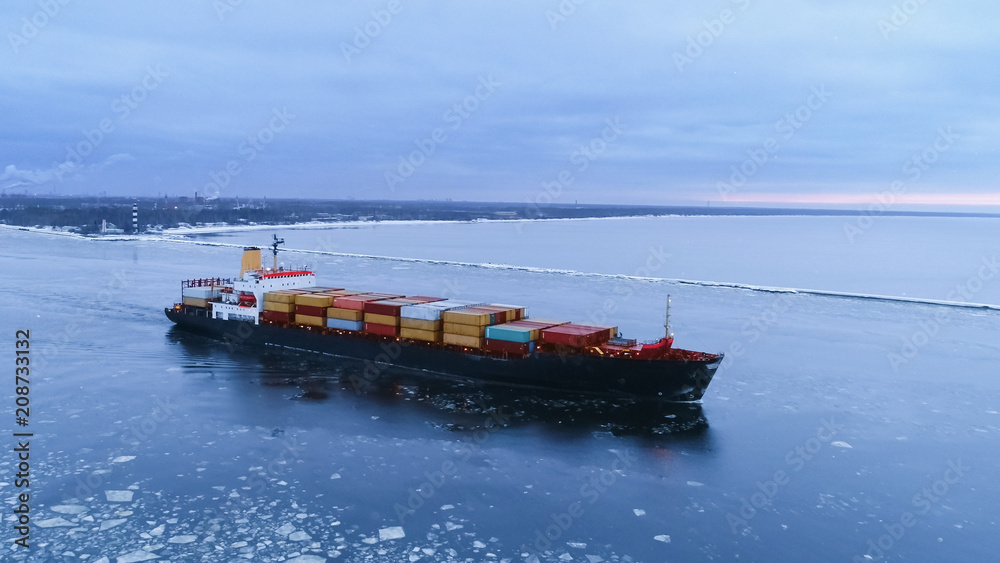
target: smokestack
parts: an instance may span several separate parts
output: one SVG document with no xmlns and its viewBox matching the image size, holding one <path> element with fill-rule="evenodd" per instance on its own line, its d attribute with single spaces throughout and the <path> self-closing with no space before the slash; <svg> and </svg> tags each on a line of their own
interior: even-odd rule
<svg viewBox="0 0 1000 563">
<path fill-rule="evenodd" d="M 255 247 L 245 247 L 242 259 L 240 275 L 241 280 L 247 271 L 255 271 L 260 270 L 262 266 L 261 261 L 261 252 L 259 248 Z"/>
</svg>

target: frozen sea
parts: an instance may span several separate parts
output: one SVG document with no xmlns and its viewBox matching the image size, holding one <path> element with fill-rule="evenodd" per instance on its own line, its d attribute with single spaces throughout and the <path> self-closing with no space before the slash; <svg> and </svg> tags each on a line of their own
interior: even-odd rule
<svg viewBox="0 0 1000 563">
<path fill-rule="evenodd" d="M 185 240 L 100 241 L 0 229 L 0 277 L 5 285 L 2 318 L 7 362 L 13 367 L 15 330 L 31 331 L 31 550 L 4 542 L 0 559 L 15 561 L 526 561 L 989 561 L 999 552 L 1000 308 L 1000 221 L 982 218 L 879 217 L 863 225 L 850 217 L 673 217 L 529 222 L 366 224 L 323 228 L 190 234 Z M 179 297 L 180 279 L 237 274 L 241 245 L 266 245 L 273 231 L 287 240 L 282 263 L 310 262 L 323 285 L 523 304 L 536 316 L 616 324 L 627 337 L 658 338 L 665 295 L 673 296 L 672 322 L 678 346 L 728 354 L 701 404 L 651 407 L 619 402 L 386 378 L 371 392 L 357 393 L 347 380 L 355 367 L 311 353 L 237 348 L 179 331 L 161 313 Z M 0 459 L 6 540 L 14 540 L 15 483 L 14 385 L 12 376 L 0 392 L 6 405 L 0 427 L 8 446 Z"/>
</svg>

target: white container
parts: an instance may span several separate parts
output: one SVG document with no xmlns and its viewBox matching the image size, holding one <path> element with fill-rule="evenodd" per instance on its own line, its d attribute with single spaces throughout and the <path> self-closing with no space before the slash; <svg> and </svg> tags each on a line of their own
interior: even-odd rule
<svg viewBox="0 0 1000 563">
<path fill-rule="evenodd" d="M 364 322 L 360 321 L 350 321 L 332 318 L 326 318 L 326 327 L 337 329 L 343 330 L 358 331 L 363 330 Z"/>
<path fill-rule="evenodd" d="M 440 320 L 442 312 L 453 309 L 478 305 L 480 304 L 471 301 L 457 300 L 446 300 L 420 304 L 407 305 L 400 308 L 400 317 L 431 321 Z"/>
<path fill-rule="evenodd" d="M 182 297 L 189 297 L 201 299 L 210 299 L 218 297 L 221 293 L 219 288 L 214 288 L 210 286 L 202 286 L 198 287 L 190 287 L 182 288 Z"/>
</svg>

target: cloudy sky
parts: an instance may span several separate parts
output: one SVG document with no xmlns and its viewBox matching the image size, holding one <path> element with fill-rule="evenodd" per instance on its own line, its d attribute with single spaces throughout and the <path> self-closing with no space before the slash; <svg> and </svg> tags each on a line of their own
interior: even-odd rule
<svg viewBox="0 0 1000 563">
<path fill-rule="evenodd" d="M 613 2 L 593 0 L 286 2 L 223 0 L 80 3 L 73 0 L 10 3 L 0 17 L 3 121 L 0 131 L 0 186 L 10 192 L 77 194 L 194 195 L 452 200 L 737 205 L 752 203 L 863 206 L 879 197 L 889 205 L 1000 205 L 1000 131 L 999 4 L 901 0 L 814 2 L 727 0 L 712 2 Z"/>
</svg>

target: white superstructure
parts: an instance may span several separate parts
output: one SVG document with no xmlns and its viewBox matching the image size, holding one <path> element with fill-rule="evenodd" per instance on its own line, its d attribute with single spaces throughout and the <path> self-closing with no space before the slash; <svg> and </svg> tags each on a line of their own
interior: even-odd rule
<svg viewBox="0 0 1000 563">
<path fill-rule="evenodd" d="M 210 316 L 217 319 L 246 321 L 258 324 L 263 306 L 264 294 L 273 291 L 291 289 L 307 288 L 316 286 L 316 278 L 314 273 L 305 267 L 286 269 L 278 267 L 276 261 L 274 268 L 261 268 L 260 248 L 246 248 L 244 252 L 240 277 L 234 280 L 190 280 L 184 284 L 184 288 L 207 287 L 211 301 L 208 302 Z"/>
<path fill-rule="evenodd" d="M 246 272 L 242 279 L 234 281 L 231 292 L 222 292 L 222 302 L 211 302 L 212 317 L 227 320 L 239 320 L 259 324 L 260 313 L 263 305 L 264 293 L 284 289 L 293 289 L 313 287 L 317 284 L 314 272 L 306 270 L 276 271 L 266 270 Z"/>
</svg>

